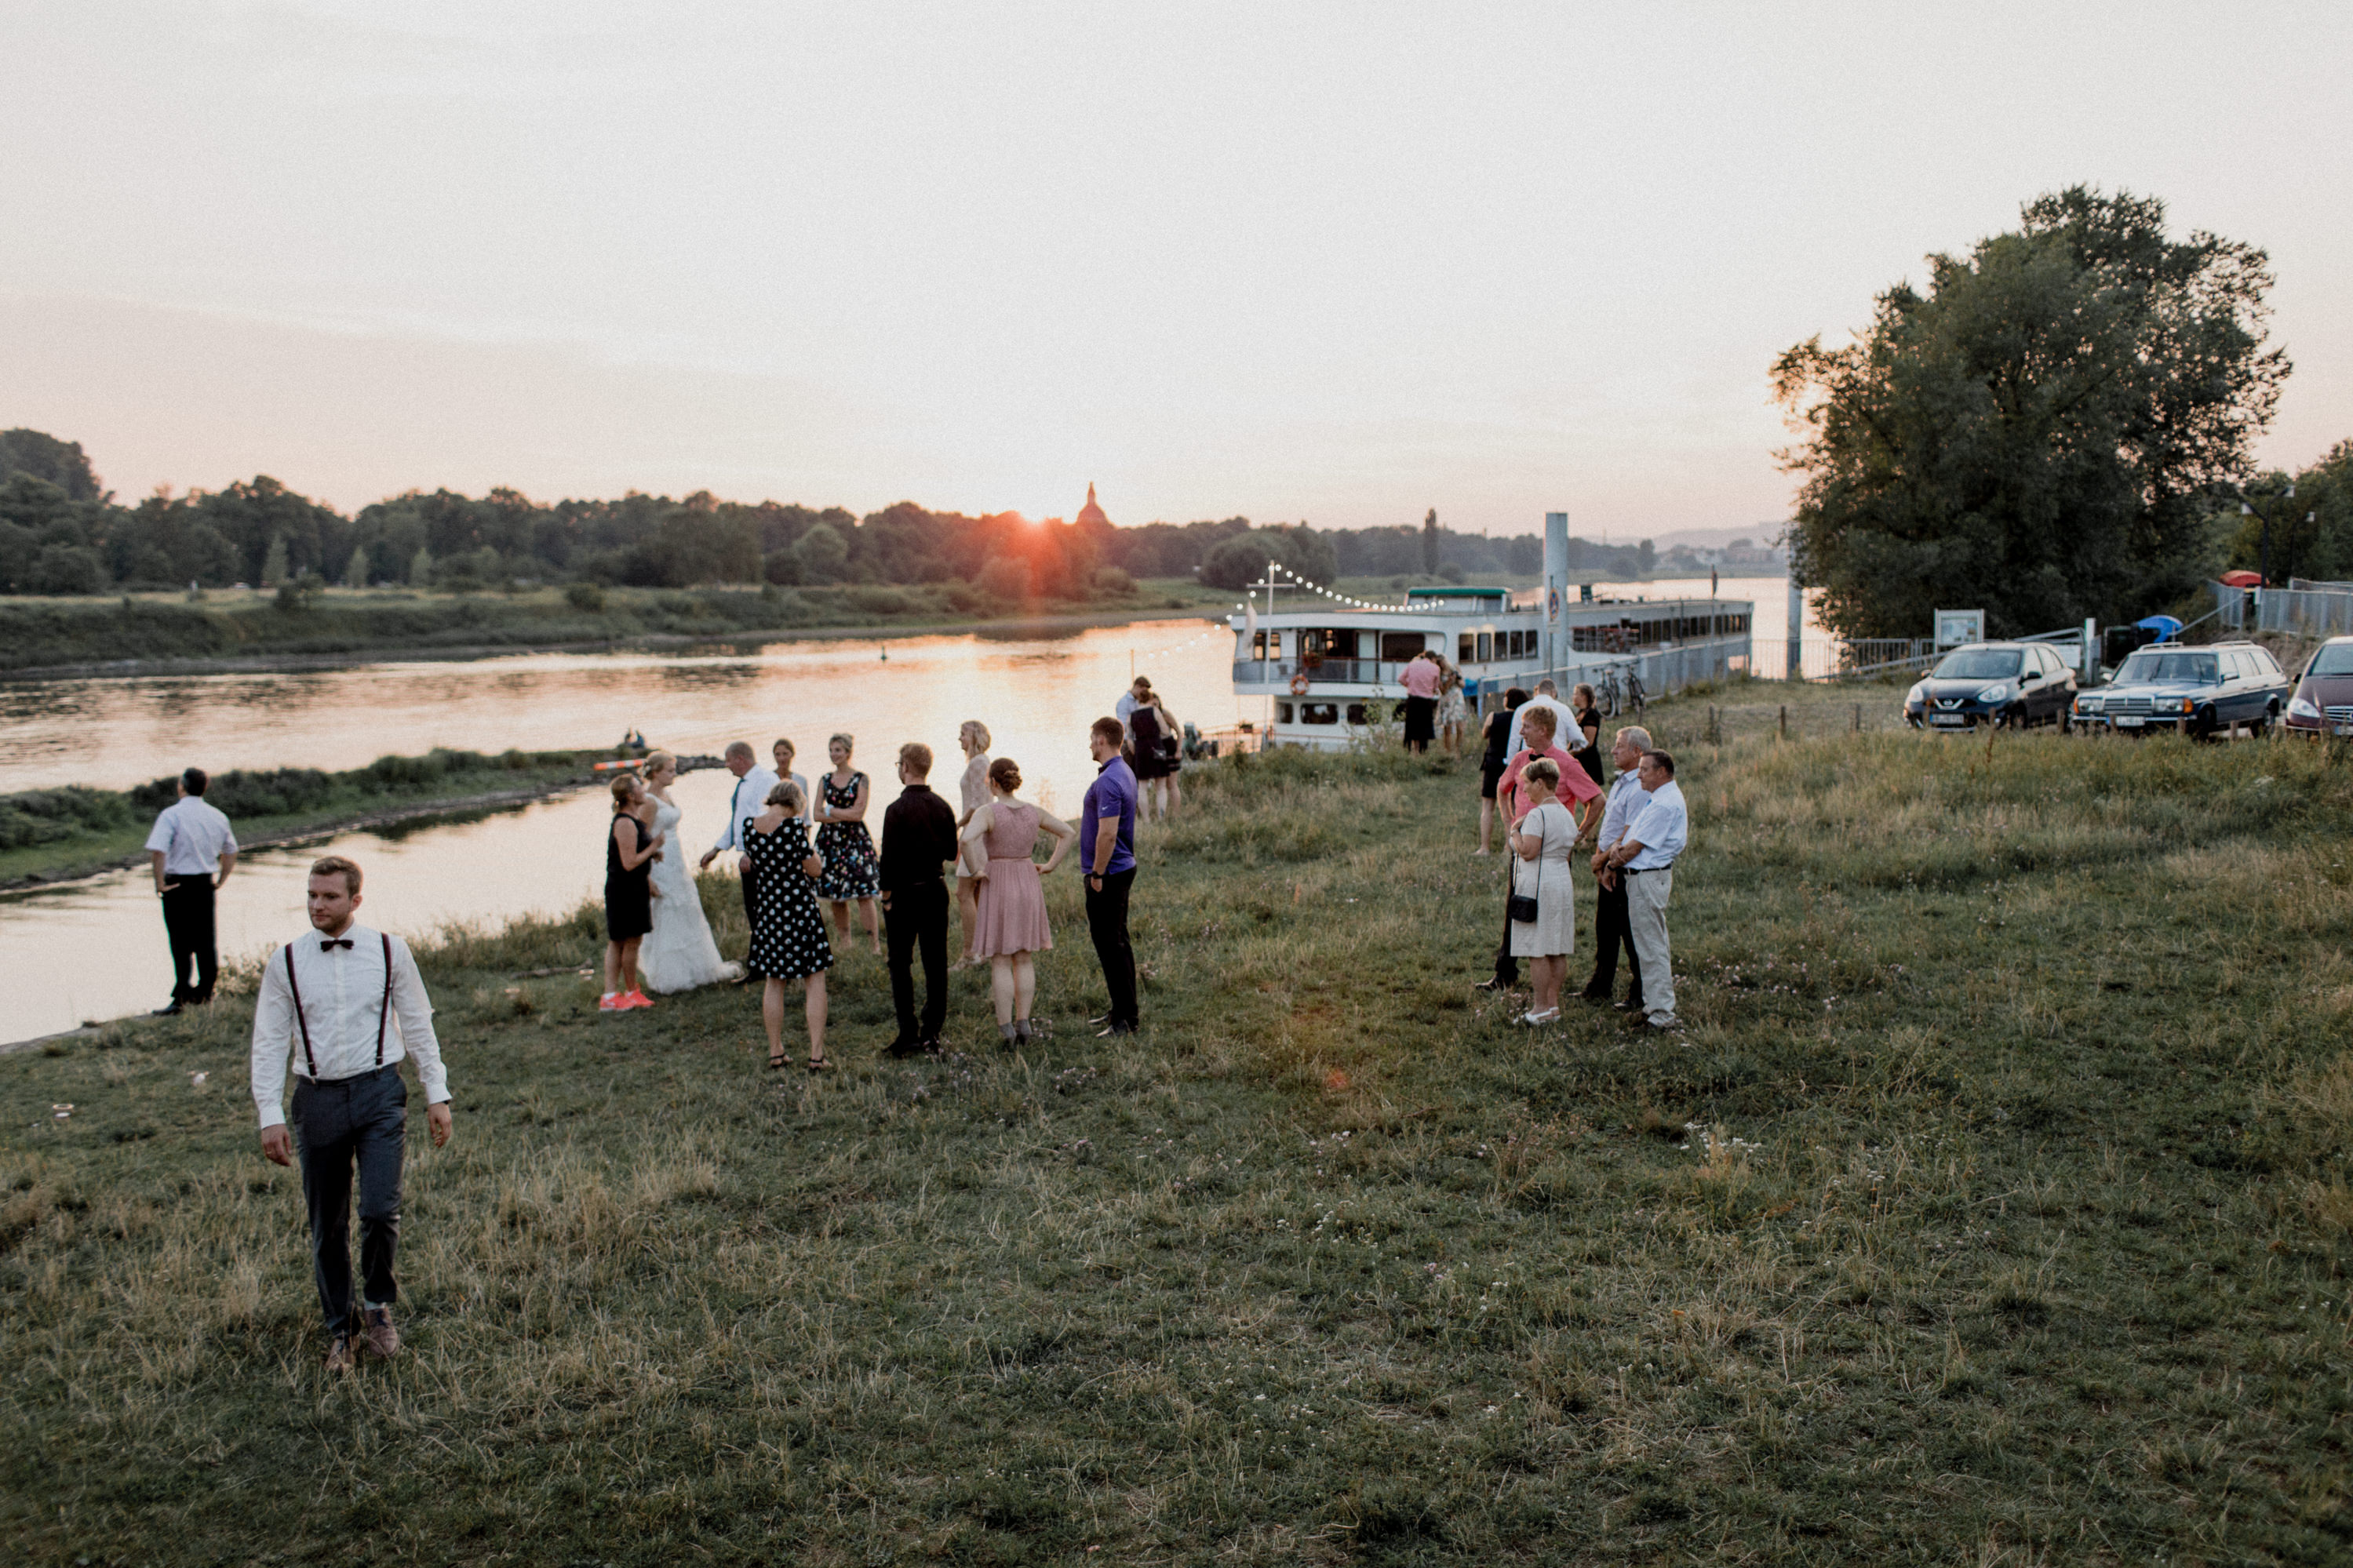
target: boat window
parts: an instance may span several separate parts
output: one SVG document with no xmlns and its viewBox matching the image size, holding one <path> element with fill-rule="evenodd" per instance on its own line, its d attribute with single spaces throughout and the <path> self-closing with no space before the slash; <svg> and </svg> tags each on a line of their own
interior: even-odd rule
<svg viewBox="0 0 2353 1568">
<path fill-rule="evenodd" d="M 1476 639 L 1473 634 L 1465 632 L 1459 635 L 1456 659 L 1458 665 L 1473 662 L 1476 650 Z"/>
<path fill-rule="evenodd" d="M 1401 662 L 1410 660 L 1425 647 L 1424 633 L 1417 632 L 1384 631 L 1380 637 L 1380 659 L 1384 662 Z"/>
<path fill-rule="evenodd" d="M 1366 726 L 1369 721 L 1366 705 L 1360 701 L 1346 705 L 1346 721 L 1349 725 L 1360 727 Z"/>
<path fill-rule="evenodd" d="M 1490 662 L 1493 656 L 1493 636 L 1490 633 L 1482 632 L 1476 635 L 1475 652 L 1475 661 L 1482 664 Z"/>
<path fill-rule="evenodd" d="M 1289 724 L 1294 721 L 1293 705 L 1287 701 L 1277 701 L 1276 706 L 1276 722 L 1282 724 Z"/>
<path fill-rule="evenodd" d="M 1300 715 L 1302 723 L 1315 725 L 1333 725 L 1339 723 L 1339 709 L 1337 704 L 1325 702 L 1301 703 Z"/>
<path fill-rule="evenodd" d="M 1282 657 L 1282 632 L 1275 630 L 1261 630 L 1253 636 L 1253 657 L 1261 659 L 1279 659 Z"/>
</svg>

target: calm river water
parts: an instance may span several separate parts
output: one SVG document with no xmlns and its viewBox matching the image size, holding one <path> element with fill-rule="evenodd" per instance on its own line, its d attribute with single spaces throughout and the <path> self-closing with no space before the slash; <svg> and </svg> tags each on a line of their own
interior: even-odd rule
<svg viewBox="0 0 2353 1568">
<path fill-rule="evenodd" d="M 920 739 L 936 752 L 935 780 L 953 793 L 959 722 L 976 717 L 992 728 L 995 752 L 1022 763 L 1031 799 L 1066 814 L 1092 777 L 1085 730 L 1124 690 L 1134 669 L 1149 675 L 1176 715 L 1206 730 L 1263 718 L 1261 700 L 1241 705 L 1230 689 L 1230 639 L 1194 618 L 1094 628 L 1060 637 L 1002 638 L 974 635 L 786 641 L 720 655 L 533 655 L 461 662 L 390 662 L 318 671 L 0 683 L 0 792 L 73 783 L 119 788 L 197 764 L 212 769 L 309 766 L 335 771 L 440 746 L 486 751 L 574 748 L 612 743 L 635 726 L 653 743 L 682 752 L 718 752 L 729 740 L 794 739 L 805 776 L 823 769 L 827 736 L 842 730 L 858 737 L 856 764 L 877 777 L 887 801 L 897 745 Z M 594 790 L 481 818 L 393 833 L 362 833 L 245 856 L 220 898 L 223 960 L 256 957 L 303 929 L 305 868 L 320 853 L 345 853 L 367 868 L 366 918 L 380 927 L 417 937 L 446 925 L 567 910 L 600 889 L 607 797 Z M 16 996 L 0 1041 L 24 1038 L 152 1008 L 169 995 L 169 959 L 151 881 L 142 870 L 0 900 L 0 963 Z M 698 854 L 718 832 L 731 778 L 715 770 L 686 775 L 678 785 L 689 848 Z M 1757 600 L 1757 646 L 1773 647 L 1782 634 L 1784 590 L 1778 578 L 1724 581 L 1722 592 Z M 1658 598 L 1706 590 L 1700 583 L 1632 584 L 1622 591 Z"/>
</svg>

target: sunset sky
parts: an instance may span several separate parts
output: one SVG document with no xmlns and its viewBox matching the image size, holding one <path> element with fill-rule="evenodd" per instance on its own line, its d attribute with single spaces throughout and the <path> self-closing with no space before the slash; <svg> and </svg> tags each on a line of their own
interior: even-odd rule
<svg viewBox="0 0 2353 1568">
<path fill-rule="evenodd" d="M 2353 8 L 2343 5 L 929 5 L 371 0 L 241 3 L 0 0 L 6 218 L 0 222 L 0 420 L 82 441 L 121 497 L 269 473 L 347 510 L 407 488 L 514 486 L 541 498 L 651 489 L 872 509 L 903 498 L 943 509 L 1070 514 L 1092 480 L 1117 522 L 1247 515 L 1351 527 L 1440 516 L 1455 528 L 1523 532 L 1564 506 L 1578 532 L 1625 537 L 1749 525 L 1787 511 L 1766 367 L 1791 342 L 1862 326 L 1875 291 L 2015 219 L 2022 200 L 2075 181 L 2163 196 L 2174 221 L 2266 247 L 2278 276 L 2273 331 L 2297 363 L 2263 457 L 2299 465 L 2353 433 Z"/>
</svg>

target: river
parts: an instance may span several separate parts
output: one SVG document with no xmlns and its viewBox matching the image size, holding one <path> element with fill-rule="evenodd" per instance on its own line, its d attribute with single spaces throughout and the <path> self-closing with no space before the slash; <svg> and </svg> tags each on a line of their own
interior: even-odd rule
<svg viewBox="0 0 2353 1568">
<path fill-rule="evenodd" d="M 441 746 L 485 751 L 584 748 L 617 740 L 633 727 L 674 752 L 714 753 L 738 737 L 766 752 L 779 734 L 794 739 L 805 776 L 824 769 L 827 736 L 839 730 L 858 737 L 856 764 L 877 778 L 887 801 L 897 745 L 920 739 L 938 754 L 934 779 L 953 796 L 959 722 L 976 717 L 993 730 L 993 752 L 1021 763 L 1030 798 L 1067 813 L 1092 774 L 1085 731 L 1140 671 L 1149 676 L 1176 716 L 1207 730 L 1264 718 L 1261 700 L 1243 704 L 1230 689 L 1230 638 L 1197 618 L 1090 628 L 1058 637 L 942 636 L 780 641 L 718 653 L 525 655 L 463 662 L 388 661 L 323 670 L 0 683 L 0 793 L 72 783 L 118 789 L 195 764 L 213 770 L 307 766 L 333 771 Z M 367 868 L 365 919 L 404 935 L 570 910 L 601 887 L 607 796 L 592 790 L 468 821 L 349 835 L 245 856 L 219 899 L 223 961 L 256 958 L 304 927 L 305 868 L 321 853 L 346 854 Z M 16 993 L 0 1040 L 26 1038 L 146 1010 L 169 995 L 169 960 L 151 882 L 142 870 L 0 900 L 0 960 Z M 697 854 L 718 832 L 731 778 L 714 770 L 685 775 L 677 787 L 689 849 Z M 1722 593 L 1756 600 L 1757 648 L 1778 646 L 1786 589 L 1775 579 L 1725 579 Z M 1605 591 L 1662 598 L 1707 591 L 1705 582 L 1603 585 Z"/>
</svg>

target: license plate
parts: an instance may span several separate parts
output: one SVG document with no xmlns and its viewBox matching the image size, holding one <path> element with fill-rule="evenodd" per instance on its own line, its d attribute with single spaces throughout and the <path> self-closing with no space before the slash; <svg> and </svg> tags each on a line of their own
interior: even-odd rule
<svg viewBox="0 0 2353 1568">
<path fill-rule="evenodd" d="M 2335 737 L 2353 737 L 2353 724 L 2340 724 L 2332 725 L 2331 732 Z"/>
<path fill-rule="evenodd" d="M 2115 725 L 2119 728 L 2138 728 L 2146 725 L 2147 720 L 2141 717 L 2120 717 L 2114 720 Z"/>
<path fill-rule="evenodd" d="M 1960 728 L 1966 725 L 1966 720 L 1957 716 L 1939 715 L 1931 717 L 1930 722 L 1933 727 L 1947 728 Z"/>
</svg>

